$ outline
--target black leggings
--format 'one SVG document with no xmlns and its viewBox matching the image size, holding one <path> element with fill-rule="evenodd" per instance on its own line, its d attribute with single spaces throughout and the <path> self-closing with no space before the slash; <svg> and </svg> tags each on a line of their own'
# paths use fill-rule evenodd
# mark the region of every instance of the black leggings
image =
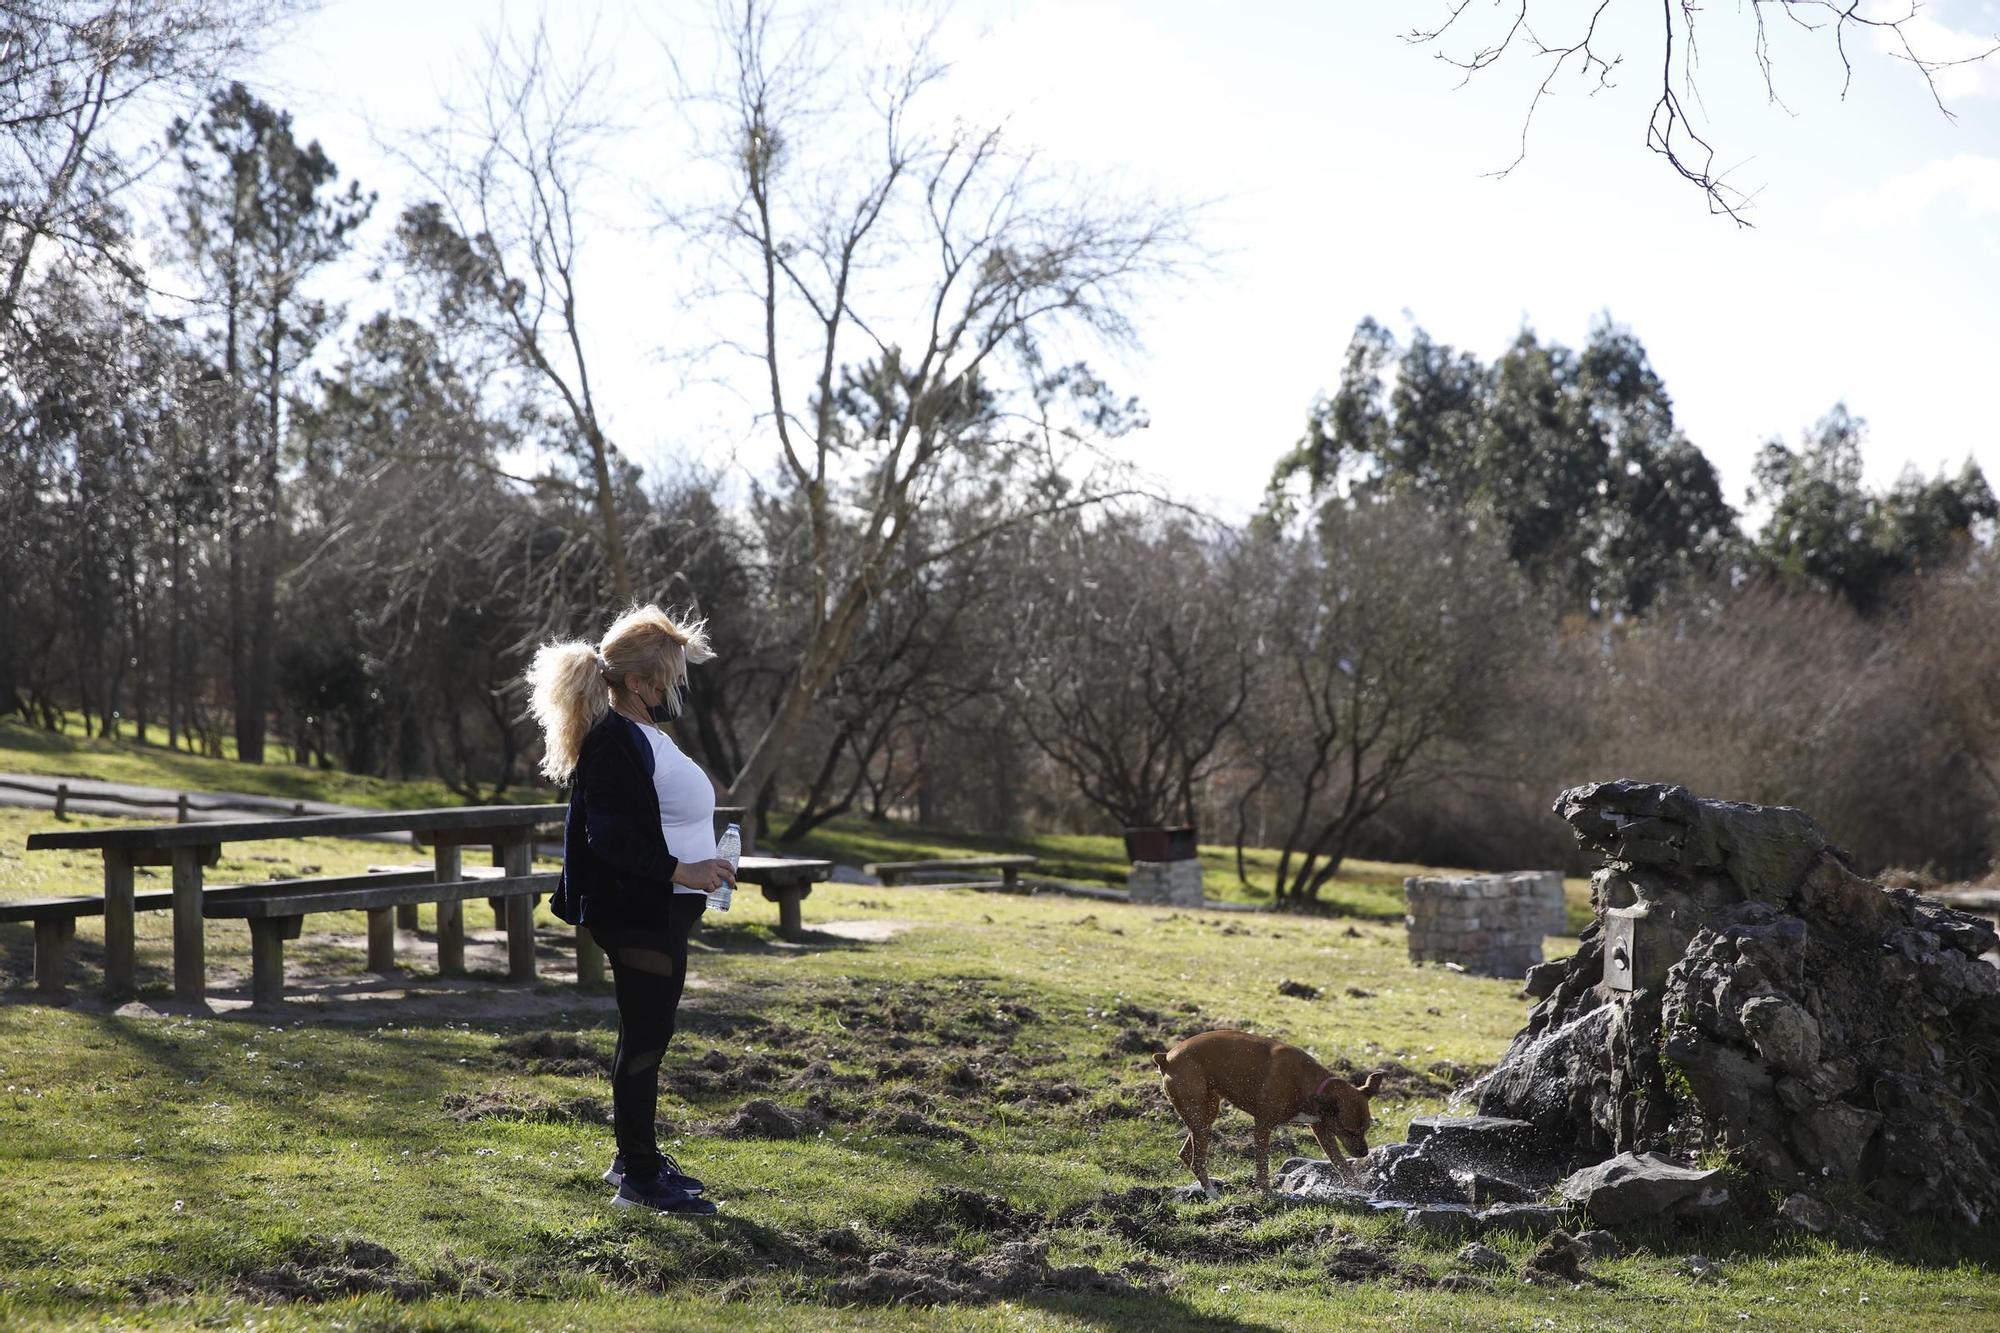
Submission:
<svg viewBox="0 0 2000 1333">
<path fill-rule="evenodd" d="M 611 962 L 620 1024 L 612 1069 L 615 1139 L 627 1176 L 636 1182 L 654 1178 L 663 1162 L 655 1135 L 659 1064 L 675 1031 L 676 1013 L 684 986 L 689 935 L 707 905 L 704 895 L 673 893 L 665 926 L 589 926 L 590 933 Z"/>
</svg>

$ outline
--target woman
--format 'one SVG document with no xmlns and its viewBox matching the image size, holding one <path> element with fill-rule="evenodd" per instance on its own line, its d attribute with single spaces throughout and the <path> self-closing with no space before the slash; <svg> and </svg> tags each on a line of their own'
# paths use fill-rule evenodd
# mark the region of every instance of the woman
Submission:
<svg viewBox="0 0 2000 1333">
<path fill-rule="evenodd" d="M 545 736 L 544 775 L 571 788 L 564 838 L 564 866 L 551 907 L 561 919 L 585 928 L 612 963 L 619 1027 L 612 1077 L 617 1156 L 604 1179 L 618 1186 L 614 1204 L 673 1213 L 710 1214 L 717 1206 L 701 1197 L 704 1186 L 659 1149 L 655 1136 L 658 1066 L 671 1039 L 684 982 L 689 934 L 705 909 L 707 891 L 734 880 L 734 868 L 716 857 L 713 784 L 654 723 L 677 713 L 689 665 L 711 658 L 702 621 L 679 622 L 652 604 L 621 615 L 596 647 L 580 641 L 547 645 L 538 652 L 531 673 L 533 709 Z"/>
</svg>

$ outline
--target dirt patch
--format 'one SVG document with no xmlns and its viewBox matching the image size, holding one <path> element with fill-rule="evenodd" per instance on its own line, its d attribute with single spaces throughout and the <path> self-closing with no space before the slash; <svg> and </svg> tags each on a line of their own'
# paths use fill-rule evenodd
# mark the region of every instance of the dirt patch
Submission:
<svg viewBox="0 0 2000 1333">
<path fill-rule="evenodd" d="M 392 1250 L 362 1238 L 313 1236 L 291 1246 L 281 1263 L 238 1273 L 232 1283 L 244 1297 L 264 1302 L 322 1302 L 358 1295 L 385 1294 L 396 1300 L 420 1300 L 440 1295 L 485 1293 L 486 1286 L 472 1270 L 413 1274 Z"/>
<path fill-rule="evenodd" d="M 1546 1237 L 1524 1266 L 1522 1276 L 1526 1282 L 1577 1284 L 1590 1280 L 1583 1267 L 1592 1257 L 1591 1248 L 1559 1229 Z"/>
<path fill-rule="evenodd" d="M 738 1058 L 718 1049 L 711 1048 L 702 1054 L 666 1071 L 664 1077 L 668 1085 L 682 1095 L 698 1095 L 719 1092 L 761 1091 L 773 1088 L 784 1078 L 784 1071 L 772 1058 L 761 1054 Z"/>
<path fill-rule="evenodd" d="M 946 1187 L 918 1198 L 887 1224 L 897 1236 L 943 1242 L 963 1232 L 1019 1237 L 1046 1225 L 1041 1217 L 1021 1211 L 999 1196 L 959 1187 Z"/>
<path fill-rule="evenodd" d="M 1140 1186 L 1073 1205 L 1057 1215 L 1056 1223 L 1104 1231 L 1166 1257 L 1203 1257 L 1209 1259 L 1240 1257 L 1234 1237 L 1217 1230 L 1209 1221 L 1178 1210 L 1171 1190 L 1166 1187 Z"/>
<path fill-rule="evenodd" d="M 1201 1204 L 1183 1205 L 1172 1188 L 1146 1186 L 1109 1194 L 1064 1209 L 1051 1220 L 1053 1225 L 1105 1231 L 1161 1256 L 1206 1262 L 1250 1262 L 1284 1255 L 1302 1267 L 1320 1263 L 1332 1279 L 1345 1282 L 1383 1280 L 1410 1286 L 1431 1286 L 1434 1280 L 1422 1265 L 1404 1260 L 1392 1245 L 1364 1241 L 1335 1223 L 1304 1233 L 1257 1235 L 1255 1231 L 1273 1215 L 1268 1204 L 1242 1200 L 1207 1212 Z"/>
<path fill-rule="evenodd" d="M 736 1005 L 728 1008 L 710 1007 L 714 1002 L 705 996 L 696 1001 L 684 1003 L 676 1018 L 677 1032 L 684 1036 L 708 1039 L 722 1038 L 773 1048 L 794 1046 L 810 1039 L 811 1034 L 800 1028 L 740 1007 L 745 999 L 740 994 L 735 997 Z M 700 978 L 690 976 L 690 984 Z"/>
<path fill-rule="evenodd" d="M 906 1057 L 896 1061 L 878 1061 L 875 1068 L 876 1079 L 883 1081 L 898 1079 L 921 1080 L 927 1078 L 931 1070 L 930 1062 L 916 1057 Z"/>
<path fill-rule="evenodd" d="M 1112 1052 L 1118 1054 L 1146 1054 L 1167 1049 L 1162 1039 L 1140 1028 L 1132 1027 L 1124 1029 L 1111 1044 Z"/>
<path fill-rule="evenodd" d="M 961 1093 L 974 1093 L 984 1091 L 993 1081 L 992 1074 L 979 1062 L 968 1060 L 959 1060 L 948 1063 L 943 1069 L 941 1081 L 949 1088 Z"/>
<path fill-rule="evenodd" d="M 842 1279 L 831 1289 L 834 1300 L 857 1304 L 939 1305 L 957 1303 L 980 1303 L 1020 1296 L 1038 1289 L 1116 1296 L 1133 1294 L 1140 1290 L 1126 1275 L 1083 1266 L 1053 1267 L 1047 1262 L 1047 1242 L 1026 1240 L 1004 1243 L 987 1254 L 968 1261 L 947 1250 L 884 1251 L 869 1258 L 866 1272 Z"/>
<path fill-rule="evenodd" d="M 786 1089 L 796 1091 L 807 1091 L 838 1088 L 847 1089 L 869 1084 L 873 1081 L 862 1075 L 838 1073 L 824 1058 L 812 1059 L 792 1075 L 785 1083 Z"/>
<path fill-rule="evenodd" d="M 579 1077 L 608 1076 L 612 1062 L 612 1053 L 566 1032 L 543 1031 L 526 1033 L 496 1043 L 495 1049 L 502 1067 L 518 1069 L 528 1073 Z"/>
<path fill-rule="evenodd" d="M 1117 1005 L 1104 1016 L 1124 1024 L 1108 1044 L 1107 1056 L 1124 1059 L 1167 1050 L 1188 1036 L 1217 1027 L 1232 1026 L 1204 1014 L 1198 1005 L 1191 1002 L 1180 1005 L 1179 1012 L 1171 1014 L 1128 1001 Z"/>
<path fill-rule="evenodd" d="M 1332 1280 L 1342 1282 L 1397 1281 L 1409 1285 L 1430 1286 L 1432 1281 L 1427 1272 L 1419 1267 L 1402 1262 L 1391 1247 L 1350 1238 L 1332 1246 L 1325 1258 L 1325 1271 Z"/>
<path fill-rule="evenodd" d="M 1075 1083 L 1062 1080 L 1025 1079 L 1007 1085 L 999 1090 L 1010 1107 L 1022 1110 L 1039 1110 L 1049 1108 L 1066 1108 L 1084 1101 L 1088 1095 L 1084 1089 Z"/>
<path fill-rule="evenodd" d="M 745 1103 L 732 1118 L 717 1127 L 715 1132 L 724 1137 L 742 1139 L 794 1139 L 813 1136 L 824 1131 L 827 1117 L 810 1107 L 786 1107 L 768 1099 L 759 1098 Z"/>
<path fill-rule="evenodd" d="M 906 1111 L 884 1112 L 876 1122 L 886 1132 L 932 1139 L 950 1143 L 966 1151 L 977 1151 L 980 1145 L 969 1133 L 952 1126 L 933 1121 L 918 1113 Z"/>
<path fill-rule="evenodd" d="M 510 1098 L 491 1093 L 455 1093 L 446 1096 L 442 1104 L 447 1117 L 464 1124 L 485 1119 L 513 1120 L 550 1123 L 613 1124 L 611 1103 L 598 1098 L 585 1096 L 556 1100 L 533 1096 Z"/>
</svg>

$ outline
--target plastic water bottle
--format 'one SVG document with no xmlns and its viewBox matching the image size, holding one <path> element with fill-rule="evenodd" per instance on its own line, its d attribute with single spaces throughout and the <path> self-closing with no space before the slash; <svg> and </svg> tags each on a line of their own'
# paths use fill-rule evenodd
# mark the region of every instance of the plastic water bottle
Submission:
<svg viewBox="0 0 2000 1333">
<path fill-rule="evenodd" d="M 741 852 L 741 835 L 739 825 L 732 823 L 727 825 L 717 840 L 717 858 L 728 862 L 733 870 L 738 864 Z M 729 910 L 732 897 L 732 885 L 726 881 L 708 893 L 708 904 L 711 909 L 725 912 Z"/>
</svg>

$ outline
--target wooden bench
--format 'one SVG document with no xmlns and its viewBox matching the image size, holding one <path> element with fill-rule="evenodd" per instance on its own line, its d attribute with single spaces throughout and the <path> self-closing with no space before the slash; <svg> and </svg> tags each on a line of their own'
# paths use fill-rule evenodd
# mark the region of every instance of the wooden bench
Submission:
<svg viewBox="0 0 2000 1333">
<path fill-rule="evenodd" d="M 105 991 L 111 997 L 130 995 L 134 986 L 134 867 L 145 865 L 172 866 L 173 966 L 175 999 L 198 1002 L 205 998 L 204 903 L 203 868 L 217 864 L 222 843 L 308 837 L 408 833 L 422 836 L 434 848 L 433 887 L 464 882 L 459 856 L 464 845 L 493 846 L 508 879 L 530 873 L 538 828 L 562 822 L 565 805 L 479 807 L 93 829 L 29 834 L 28 849 L 100 849 L 104 863 L 104 894 L 99 900 L 105 919 Z M 592 941 L 578 935 L 578 980 L 588 985 L 603 978 L 602 956 Z M 462 936 L 462 894 L 439 902 L 440 937 Z M 532 903 L 508 899 L 510 935 L 517 911 L 531 929 Z M 238 886 L 253 892 L 266 886 Z M 59 923 L 47 929 L 60 934 Z"/>
<path fill-rule="evenodd" d="M 764 897 L 779 906 L 779 936 L 788 940 L 797 940 L 802 934 L 802 900 L 810 894 L 813 884 L 828 879 L 832 871 L 832 862 L 824 860 L 745 855 L 740 858 L 738 868 L 738 885 L 753 884 L 759 887 Z"/>
<path fill-rule="evenodd" d="M 95 894 L 36 898 L 0 903 L 0 923 L 32 922 L 35 936 L 34 968 L 38 990 L 59 995 L 65 988 L 65 954 L 79 917 L 105 915 L 105 899 Z M 361 876 L 282 880 L 205 889 L 202 900 L 204 915 L 210 915 L 209 904 L 256 893 L 337 891 L 359 887 L 404 886 L 432 882 L 430 870 L 377 873 Z M 133 893 L 133 911 L 171 910 L 175 900 L 171 889 Z"/>
<path fill-rule="evenodd" d="M 1004 886 L 1010 890 L 1017 888 L 1019 873 L 1038 864 L 1038 858 L 1032 855 L 997 855 L 995 856 L 955 858 L 865 864 L 862 868 L 865 873 L 878 877 L 885 886 L 893 886 L 907 876 L 932 872 L 950 873 L 961 870 L 996 869 L 1001 870 Z"/>
<path fill-rule="evenodd" d="M 307 911 L 368 909 L 371 962 L 392 957 L 397 916 L 413 927 L 417 904 L 436 901 L 440 972 L 463 976 L 463 901 L 488 896 L 505 922 L 513 967 L 533 969 L 533 914 L 537 895 L 553 890 L 554 875 L 531 875 L 538 830 L 561 822 L 568 808 L 561 805 L 480 807 L 37 832 L 27 838 L 28 849 L 99 849 L 104 863 L 104 895 L 10 904 L 1 919 L 36 922 L 38 981 L 59 989 L 63 954 L 78 915 L 105 916 L 104 991 L 109 998 L 128 996 L 135 989 L 135 915 L 143 895 L 145 906 L 173 913 L 173 987 L 176 1000 L 200 1003 L 206 996 L 204 925 L 212 903 L 258 900 L 258 919 L 301 916 Z M 271 883 L 205 889 L 203 870 L 218 863 L 222 843 L 319 836 L 363 836 L 410 833 L 434 850 L 431 871 L 404 870 L 406 897 L 345 903 L 349 891 L 377 895 L 393 887 L 380 876 L 302 881 L 275 890 Z M 828 860 L 744 856 L 739 882 L 758 885 L 779 910 L 781 936 L 795 940 L 801 933 L 801 901 L 833 871 Z M 589 988 L 604 982 L 604 956 L 585 930 L 575 933 L 578 983 Z M 464 846 L 491 846 L 501 879 L 479 879 L 461 869 Z M 140 895 L 133 890 L 136 866 L 172 866 L 172 890 Z"/>
<path fill-rule="evenodd" d="M 536 978 L 532 908 L 537 896 L 554 891 L 558 876 L 551 872 L 438 883 L 425 874 L 421 881 L 399 885 L 363 884 L 348 889 L 282 889 L 272 893 L 265 885 L 204 901 L 204 915 L 213 918 L 243 918 L 249 921 L 252 943 L 252 999 L 257 1007 L 281 1004 L 284 986 L 283 941 L 298 938 L 306 913 L 361 910 L 369 912 L 369 968 L 380 973 L 394 968 L 394 908 L 428 902 L 439 904 L 439 971 L 444 976 L 464 976 L 462 911 L 444 911 L 445 907 L 459 908 L 465 899 L 484 897 L 505 901 L 510 980 L 530 982 Z"/>
</svg>

